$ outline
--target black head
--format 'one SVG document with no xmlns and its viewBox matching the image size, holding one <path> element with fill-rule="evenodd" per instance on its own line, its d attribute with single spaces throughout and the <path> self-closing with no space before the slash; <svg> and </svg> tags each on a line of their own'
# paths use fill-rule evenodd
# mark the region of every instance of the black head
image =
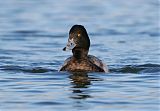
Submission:
<svg viewBox="0 0 160 111">
<path fill-rule="evenodd" d="M 70 49 L 71 50 L 75 48 L 80 48 L 85 50 L 89 50 L 90 44 L 90 40 L 86 30 L 84 27 L 85 26 L 79 25 L 75 25 L 70 29 L 69 33 L 69 37 L 67 45 L 63 50 Z"/>
</svg>

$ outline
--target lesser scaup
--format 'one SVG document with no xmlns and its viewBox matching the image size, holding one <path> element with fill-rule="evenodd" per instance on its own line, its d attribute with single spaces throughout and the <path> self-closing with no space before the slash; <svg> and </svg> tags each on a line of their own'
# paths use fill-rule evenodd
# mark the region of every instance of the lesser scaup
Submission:
<svg viewBox="0 0 160 111">
<path fill-rule="evenodd" d="M 68 50 L 72 50 L 73 56 L 72 56 L 65 60 L 64 64 L 60 69 L 60 71 L 80 72 L 84 71 L 87 72 L 108 72 L 108 68 L 107 67 L 101 60 L 94 56 L 90 55 L 88 55 L 88 53 L 90 45 L 90 40 L 86 30 L 83 25 L 75 25 L 70 29 L 69 33 L 69 37 L 68 42 L 66 46 L 63 50 L 65 51 Z"/>
</svg>

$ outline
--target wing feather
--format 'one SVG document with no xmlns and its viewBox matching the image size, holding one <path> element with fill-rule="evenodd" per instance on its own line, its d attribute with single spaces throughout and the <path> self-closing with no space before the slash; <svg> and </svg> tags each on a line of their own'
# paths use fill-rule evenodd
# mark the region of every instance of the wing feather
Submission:
<svg viewBox="0 0 160 111">
<path fill-rule="evenodd" d="M 71 57 L 67 58 L 64 62 L 64 64 L 60 67 L 58 71 L 63 71 L 64 68 L 68 63 L 71 59 Z"/>
<path fill-rule="evenodd" d="M 101 62 L 103 61 L 92 55 L 90 55 L 88 56 L 90 61 L 94 64 L 101 68 L 106 72 L 109 72 L 107 67 L 105 63 Z"/>
</svg>

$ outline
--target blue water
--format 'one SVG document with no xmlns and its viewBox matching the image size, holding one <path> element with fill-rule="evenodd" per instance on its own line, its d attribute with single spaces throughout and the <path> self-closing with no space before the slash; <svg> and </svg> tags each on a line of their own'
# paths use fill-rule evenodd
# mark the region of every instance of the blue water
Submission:
<svg viewBox="0 0 160 111">
<path fill-rule="evenodd" d="M 160 83 L 159 79 L 160 75 L 160 40 L 159 21 L 158 0 L 134 0 L 130 1 L 124 0 L 88 0 L 84 1 L 80 0 L 68 0 L 64 1 L 48 0 L 1 0 L 0 3 L 0 111 L 80 111 L 108 111 L 156 111 L 160 110 Z M 78 73 L 58 72 L 58 70 L 63 63 L 65 59 L 71 55 L 71 52 L 63 52 L 62 49 L 66 45 L 69 29 L 75 24 L 80 24 L 84 25 L 88 32 L 91 40 L 90 54 L 94 55 L 103 60 L 109 67 L 110 73 Z"/>
</svg>

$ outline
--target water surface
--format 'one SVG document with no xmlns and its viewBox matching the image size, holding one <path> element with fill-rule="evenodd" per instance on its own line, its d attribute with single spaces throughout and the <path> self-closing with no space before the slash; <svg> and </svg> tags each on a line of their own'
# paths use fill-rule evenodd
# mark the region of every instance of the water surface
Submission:
<svg viewBox="0 0 160 111">
<path fill-rule="evenodd" d="M 139 0 L 129 1 L 123 0 L 119 1 L 115 0 L 103 0 L 99 1 L 95 0 L 89 0 L 85 1 L 77 0 L 78 1 L 71 0 L 61 1 L 41 0 L 37 1 L 25 0 L 7 0 L 3 1 L 0 1 L 0 111 L 75 111 L 79 110 L 90 111 L 156 111 L 160 110 L 159 85 L 160 61 L 160 42 L 158 20 L 158 0 Z M 89 53 L 98 57 L 108 64 L 110 71 L 109 73 L 78 73 L 58 72 L 58 70 L 63 63 L 64 60 L 71 55 L 71 52 L 63 52 L 62 49 L 66 44 L 69 30 L 73 24 L 81 24 L 85 26 L 89 34 L 92 43 Z"/>
</svg>

